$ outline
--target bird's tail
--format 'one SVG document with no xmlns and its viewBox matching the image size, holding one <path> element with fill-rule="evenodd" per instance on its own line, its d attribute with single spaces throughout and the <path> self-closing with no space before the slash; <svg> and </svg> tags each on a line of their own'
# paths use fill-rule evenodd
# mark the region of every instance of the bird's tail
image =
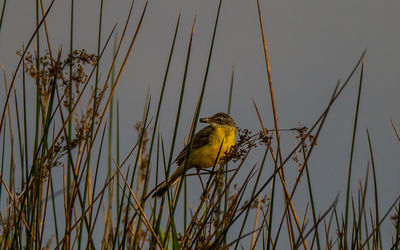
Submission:
<svg viewBox="0 0 400 250">
<path fill-rule="evenodd" d="M 181 177 L 183 170 L 183 168 L 179 167 L 168 179 L 168 181 L 165 181 L 159 185 L 158 186 L 153 192 L 152 197 L 159 197 L 163 196 L 165 192 L 179 181 Z"/>
</svg>

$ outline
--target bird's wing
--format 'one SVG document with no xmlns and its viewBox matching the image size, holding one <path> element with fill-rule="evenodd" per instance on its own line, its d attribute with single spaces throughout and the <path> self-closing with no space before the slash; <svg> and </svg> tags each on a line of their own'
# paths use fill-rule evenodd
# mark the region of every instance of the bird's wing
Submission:
<svg viewBox="0 0 400 250">
<path fill-rule="evenodd" d="M 209 143 L 210 141 L 210 135 L 211 133 L 215 128 L 211 126 L 207 126 L 205 127 L 196 133 L 192 146 L 192 150 L 198 148 L 199 148 Z M 177 157 L 174 162 L 175 162 L 179 165 L 178 166 L 182 164 L 186 156 L 188 149 L 188 145 L 186 145 L 182 150 Z"/>
</svg>

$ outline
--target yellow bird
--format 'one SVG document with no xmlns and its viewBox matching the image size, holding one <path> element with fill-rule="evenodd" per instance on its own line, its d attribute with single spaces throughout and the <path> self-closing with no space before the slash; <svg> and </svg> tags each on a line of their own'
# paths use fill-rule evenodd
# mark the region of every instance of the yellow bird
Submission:
<svg viewBox="0 0 400 250">
<path fill-rule="evenodd" d="M 201 118 L 199 121 L 203 123 L 208 123 L 209 125 L 197 132 L 192 145 L 192 150 L 188 162 L 187 171 L 191 168 L 195 168 L 199 169 L 213 167 L 216 162 L 220 163 L 221 158 L 226 154 L 235 143 L 236 125 L 234 119 L 227 114 L 220 112 L 208 118 Z M 188 150 L 188 146 L 185 146 L 174 161 L 179 167 L 168 179 L 156 187 L 152 196 L 163 196 L 168 189 L 179 181 L 183 174 L 185 165 L 184 161 Z M 218 154 L 220 147 L 221 149 L 219 156 Z"/>
</svg>

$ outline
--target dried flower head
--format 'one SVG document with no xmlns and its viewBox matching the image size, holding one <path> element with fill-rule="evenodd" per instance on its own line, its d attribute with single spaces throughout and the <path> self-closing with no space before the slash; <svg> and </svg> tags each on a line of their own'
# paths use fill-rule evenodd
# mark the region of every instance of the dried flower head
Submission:
<svg viewBox="0 0 400 250">
<path fill-rule="evenodd" d="M 259 145 L 268 145 L 270 142 L 272 137 L 267 136 L 261 131 L 253 135 L 250 130 L 246 129 L 242 129 L 238 127 L 237 129 L 238 131 L 239 139 L 237 143 L 231 147 L 229 151 L 223 156 L 222 161 L 223 165 L 230 161 L 236 162 L 243 159 L 251 149 L 256 147 Z"/>
</svg>

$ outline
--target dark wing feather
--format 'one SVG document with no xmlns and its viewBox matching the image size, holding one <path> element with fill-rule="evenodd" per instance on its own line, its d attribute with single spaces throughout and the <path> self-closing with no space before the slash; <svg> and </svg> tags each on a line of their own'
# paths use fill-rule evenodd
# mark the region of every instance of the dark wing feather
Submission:
<svg viewBox="0 0 400 250">
<path fill-rule="evenodd" d="M 193 143 L 192 147 L 192 151 L 194 149 L 199 148 L 209 143 L 210 141 L 210 135 L 215 128 L 211 126 L 206 126 L 208 127 L 205 127 L 196 133 Z M 188 145 L 186 145 L 182 150 L 177 157 L 174 162 L 175 162 L 179 165 L 181 165 L 183 162 L 186 156 L 188 148 Z"/>
</svg>

